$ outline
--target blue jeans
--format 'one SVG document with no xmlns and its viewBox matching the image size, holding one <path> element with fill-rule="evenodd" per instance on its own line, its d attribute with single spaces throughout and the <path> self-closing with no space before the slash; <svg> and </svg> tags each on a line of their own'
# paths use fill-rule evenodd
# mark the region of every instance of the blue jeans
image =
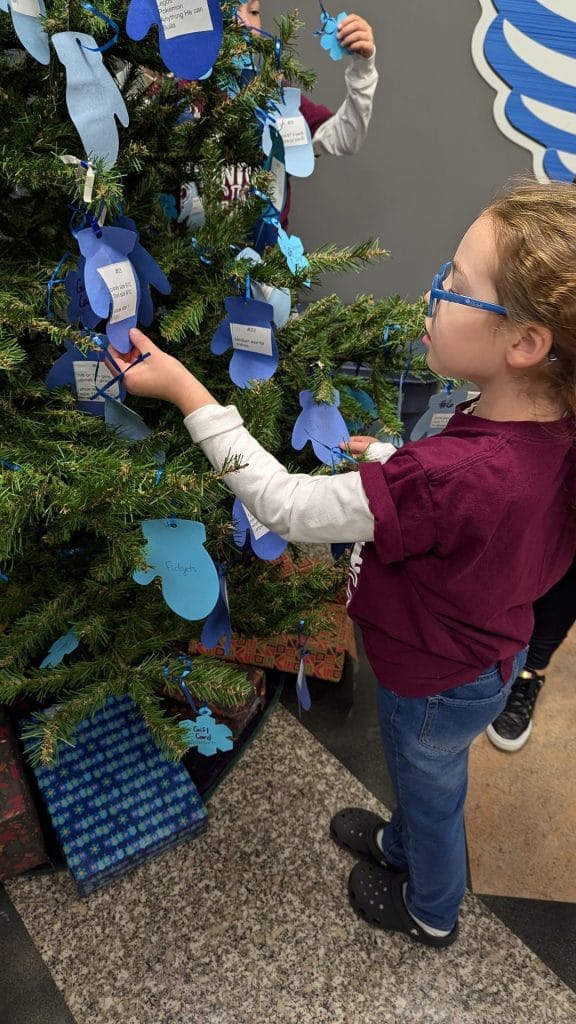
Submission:
<svg viewBox="0 0 576 1024">
<path fill-rule="evenodd" d="M 473 682 L 427 698 L 401 697 L 379 685 L 379 721 L 386 758 L 397 801 L 390 824 L 384 829 L 382 848 L 388 862 L 407 871 L 409 876 L 406 900 L 409 911 L 425 924 L 438 929 L 451 930 L 456 922 L 466 886 L 466 854 L 463 812 L 468 780 L 468 754 L 471 743 L 503 710 L 513 682 L 526 660 L 525 649 L 516 656 L 511 678 L 505 683 L 497 666 L 488 669 Z"/>
</svg>

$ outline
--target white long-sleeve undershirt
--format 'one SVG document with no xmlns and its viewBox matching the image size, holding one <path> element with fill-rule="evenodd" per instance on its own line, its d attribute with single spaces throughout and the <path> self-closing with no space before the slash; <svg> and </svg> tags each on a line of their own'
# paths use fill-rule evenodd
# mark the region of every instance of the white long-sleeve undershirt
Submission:
<svg viewBox="0 0 576 1024">
<path fill-rule="evenodd" d="M 334 115 L 316 129 L 313 139 L 314 152 L 317 156 L 324 155 L 344 156 L 357 153 L 365 140 L 372 113 L 374 96 L 378 80 L 378 74 L 375 64 L 375 55 L 368 59 L 355 55 L 345 70 L 346 97 Z"/>
<path fill-rule="evenodd" d="M 268 529 L 290 541 L 308 543 L 371 541 L 374 536 L 374 521 L 359 473 L 352 472 L 328 476 L 313 476 L 291 473 L 257 442 L 244 426 L 238 410 L 233 406 L 207 405 L 189 414 L 184 423 L 193 441 L 199 444 L 214 469 L 219 470 L 232 457 L 239 457 L 245 467 L 224 477 L 226 484 L 252 514 Z M 393 446 L 377 442 L 370 446 L 367 454 L 371 460 L 386 461 L 396 450 Z"/>
</svg>

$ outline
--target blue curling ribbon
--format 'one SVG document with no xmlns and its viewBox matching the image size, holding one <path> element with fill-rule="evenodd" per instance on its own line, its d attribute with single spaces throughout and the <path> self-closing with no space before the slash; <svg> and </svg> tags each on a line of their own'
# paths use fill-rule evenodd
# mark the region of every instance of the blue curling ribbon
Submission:
<svg viewBox="0 0 576 1024">
<path fill-rule="evenodd" d="M 47 319 L 52 319 L 54 315 L 51 307 L 52 297 L 52 292 L 57 285 L 64 283 L 64 278 L 57 277 L 66 261 L 70 257 L 70 253 L 68 250 L 63 256 L 52 273 L 47 283 L 46 290 Z"/>
<path fill-rule="evenodd" d="M 195 715 L 199 710 L 189 689 L 185 681 L 187 676 L 191 674 L 192 670 L 192 662 L 190 656 L 186 655 L 179 655 L 177 659 L 183 668 L 178 680 L 178 684 L 187 702 L 191 708 Z M 165 665 L 163 670 L 163 674 L 166 679 L 170 679 L 171 677 L 169 666 Z"/>
<path fill-rule="evenodd" d="M 316 444 L 330 452 L 332 467 L 332 473 L 336 473 L 336 463 L 339 461 L 348 461 L 357 464 L 358 460 L 348 453 L 338 447 L 331 447 L 325 443 L 314 437 L 307 431 L 306 432 L 307 436 Z"/>
<path fill-rule="evenodd" d="M 97 218 L 89 211 L 87 211 L 86 216 L 86 221 L 93 231 L 97 238 L 101 238 L 103 233 L 102 228 Z"/>
<path fill-rule="evenodd" d="M 12 463 L 11 461 L 0 458 L 0 465 L 7 469 L 14 471 L 20 471 L 24 468 L 16 463 Z"/>
<path fill-rule="evenodd" d="M 305 620 L 300 620 L 298 624 L 298 637 L 297 641 L 300 657 L 300 665 L 296 683 L 296 691 L 300 715 L 303 708 L 306 711 L 310 710 L 312 703 L 305 673 L 305 660 L 309 652 L 306 646 L 308 637 L 303 638 Z"/>
<path fill-rule="evenodd" d="M 112 28 L 114 33 L 113 37 L 104 44 L 98 47 L 88 47 L 78 41 L 81 47 L 91 51 L 103 53 L 112 47 L 117 43 L 119 34 L 119 28 L 116 23 L 101 11 L 89 3 L 84 2 L 81 6 L 86 10 L 98 17 Z"/>
<path fill-rule="evenodd" d="M 282 43 L 280 39 L 276 37 L 274 42 L 275 50 L 275 55 L 277 68 L 279 71 L 281 67 L 282 47 Z"/>
<path fill-rule="evenodd" d="M 263 129 L 268 122 L 275 127 L 276 125 L 276 118 L 273 113 L 271 113 L 263 108 L 255 107 L 254 109 L 254 113 L 258 121 Z M 270 104 L 270 109 L 280 116 L 281 112 L 276 103 L 272 102 Z"/>
<path fill-rule="evenodd" d="M 90 339 L 92 341 L 102 350 L 106 353 L 106 357 L 120 376 L 123 376 L 123 372 L 118 364 L 109 351 L 109 342 L 107 338 L 92 332 L 87 332 Z"/>
<path fill-rule="evenodd" d="M 383 338 L 383 344 L 384 348 L 387 344 L 392 331 L 400 330 L 404 330 L 403 325 L 396 323 L 392 324 L 386 324 L 384 329 Z"/>
<path fill-rule="evenodd" d="M 0 580 L 2 580 L 4 582 L 9 582 L 9 578 L 6 574 L 1 571 L 0 572 Z"/>
<path fill-rule="evenodd" d="M 204 247 L 200 246 L 196 237 L 192 237 L 191 242 L 193 248 L 196 253 L 199 257 L 200 261 L 207 266 L 212 266 L 213 262 L 206 254 L 212 251 L 212 247 Z"/>
<path fill-rule="evenodd" d="M 99 395 L 103 395 L 113 386 L 121 381 L 122 379 L 130 370 L 150 356 L 150 353 L 142 353 L 133 363 L 124 370 L 120 372 L 118 376 L 114 377 L 100 388 L 96 390 L 94 394 L 88 401 L 95 401 Z M 108 356 L 111 362 L 113 362 L 112 358 Z"/>
</svg>

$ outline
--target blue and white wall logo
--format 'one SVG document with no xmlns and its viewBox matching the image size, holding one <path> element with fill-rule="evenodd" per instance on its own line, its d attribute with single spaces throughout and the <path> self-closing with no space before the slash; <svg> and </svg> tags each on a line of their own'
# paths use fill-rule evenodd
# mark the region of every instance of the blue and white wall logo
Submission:
<svg viewBox="0 0 576 1024">
<path fill-rule="evenodd" d="M 494 105 L 495 120 L 503 134 L 532 153 L 535 177 L 540 180 L 573 180 L 576 176 L 576 0 L 480 0 L 482 15 L 474 33 L 472 45 L 473 58 L 481 74 L 497 93 Z"/>
</svg>

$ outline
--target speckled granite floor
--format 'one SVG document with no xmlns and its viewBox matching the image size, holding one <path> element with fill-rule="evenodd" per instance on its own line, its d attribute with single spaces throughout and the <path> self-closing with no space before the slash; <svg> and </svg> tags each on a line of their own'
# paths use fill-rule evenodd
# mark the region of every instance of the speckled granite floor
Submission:
<svg viewBox="0 0 576 1024">
<path fill-rule="evenodd" d="M 368 928 L 350 911 L 345 893 L 351 861 L 327 839 L 326 826 L 332 812 L 346 802 L 360 802 L 378 811 L 382 805 L 285 710 L 279 707 L 267 727 L 210 802 L 210 827 L 207 835 L 173 851 L 85 901 L 79 901 L 66 874 L 13 881 L 6 888 L 78 1024 L 282 1024 L 572 1024 L 576 1019 L 576 996 L 475 897 L 467 897 L 459 943 L 439 953 Z"/>
</svg>

